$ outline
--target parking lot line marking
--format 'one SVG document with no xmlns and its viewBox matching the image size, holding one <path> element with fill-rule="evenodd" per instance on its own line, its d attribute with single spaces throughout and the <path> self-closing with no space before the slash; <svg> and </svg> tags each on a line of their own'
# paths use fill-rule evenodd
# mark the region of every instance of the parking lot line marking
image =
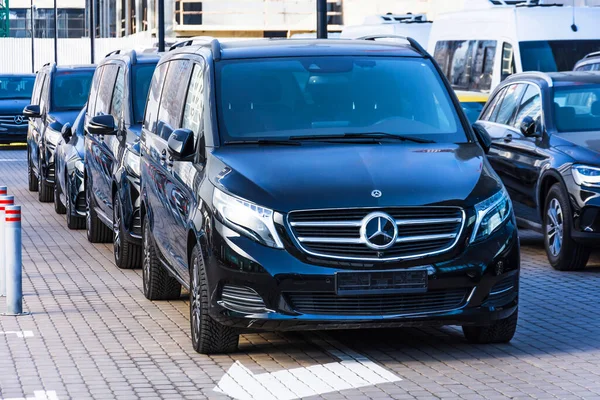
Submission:
<svg viewBox="0 0 600 400">
<path fill-rule="evenodd" d="M 58 397 L 55 391 L 34 391 L 34 395 L 33 397 L 11 398 L 0 398 L 0 399 L 5 400 L 58 400 Z"/>
<path fill-rule="evenodd" d="M 14 334 L 18 337 L 20 338 L 24 338 L 33 337 L 34 335 L 32 331 L 6 331 L 4 332 L 0 331 L 0 335 L 7 335 Z"/>
<path fill-rule="evenodd" d="M 220 380 L 214 390 L 228 395 L 239 400 L 267 399 L 290 400 L 344 390 L 369 386 L 385 383 L 401 381 L 402 379 L 372 361 L 365 356 L 345 348 L 341 344 L 325 340 L 318 340 L 320 346 L 342 361 L 278 371 L 272 373 L 254 374 L 240 362 L 236 361 Z"/>
</svg>

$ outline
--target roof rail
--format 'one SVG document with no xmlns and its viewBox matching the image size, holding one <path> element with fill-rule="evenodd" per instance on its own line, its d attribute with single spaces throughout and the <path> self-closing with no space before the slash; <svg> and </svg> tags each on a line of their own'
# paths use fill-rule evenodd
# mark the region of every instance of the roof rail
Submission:
<svg viewBox="0 0 600 400">
<path fill-rule="evenodd" d="M 402 23 L 406 24 L 417 23 L 431 23 L 432 21 L 427 20 L 426 14 L 413 14 L 409 12 L 405 14 L 397 14 L 389 13 L 382 15 L 369 16 L 365 18 L 363 24 L 369 25 L 370 24 L 387 24 Z"/>
<path fill-rule="evenodd" d="M 429 57 L 429 55 L 423 47 L 414 39 L 410 37 L 398 35 L 388 35 L 383 34 L 379 35 L 369 35 L 360 37 L 355 40 L 369 40 L 374 41 L 378 39 L 387 39 L 385 38 L 394 39 L 401 39 L 407 41 L 413 49 L 417 51 L 421 55 L 424 57 Z"/>
<path fill-rule="evenodd" d="M 175 50 L 175 49 L 193 45 L 200 45 L 204 47 L 210 46 L 213 58 L 215 61 L 219 61 L 221 58 L 221 47 L 220 42 L 216 38 L 208 36 L 197 36 L 176 43 L 169 48 L 169 51 Z"/>
<path fill-rule="evenodd" d="M 551 78 L 545 73 L 538 71 L 527 71 L 522 74 L 527 75 L 532 75 L 542 79 L 545 80 L 549 87 L 553 87 L 553 82 Z"/>
<path fill-rule="evenodd" d="M 45 67 L 50 65 L 52 63 L 49 62 L 42 65 L 44 66 L 41 67 Z"/>
<path fill-rule="evenodd" d="M 590 53 L 585 56 L 584 55 L 584 59 L 587 59 L 593 57 L 600 56 L 600 51 L 598 51 Z"/>
</svg>

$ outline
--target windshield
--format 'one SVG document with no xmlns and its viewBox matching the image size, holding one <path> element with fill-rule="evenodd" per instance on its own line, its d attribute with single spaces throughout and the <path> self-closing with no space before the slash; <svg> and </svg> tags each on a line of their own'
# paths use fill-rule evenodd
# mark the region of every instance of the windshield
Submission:
<svg viewBox="0 0 600 400">
<path fill-rule="evenodd" d="M 534 41 L 520 42 L 520 47 L 521 59 L 523 71 L 536 71 L 547 72 L 572 71 L 576 63 L 589 53 L 600 50 L 600 40 L 556 40 L 554 41 Z"/>
<path fill-rule="evenodd" d="M 133 107 L 134 119 L 136 123 L 143 123 L 144 109 L 152 76 L 157 64 L 153 63 L 151 64 L 138 64 L 133 69 L 133 80 L 134 84 L 133 103 Z"/>
<path fill-rule="evenodd" d="M 87 101 L 89 91 L 94 70 L 82 70 L 80 71 L 61 71 L 57 72 L 53 80 L 52 93 L 52 110 L 80 110 Z"/>
<path fill-rule="evenodd" d="M 217 63 L 217 95 L 219 126 L 224 142 L 230 141 L 286 138 L 292 136 L 312 136 L 375 132 L 420 138 L 440 142 L 466 142 L 466 136 L 444 85 L 430 61 L 418 58 L 362 57 L 302 57 L 224 61 Z"/>
<path fill-rule="evenodd" d="M 587 85 L 582 87 L 559 87 L 555 88 L 554 96 L 555 116 L 555 124 L 559 132 L 600 131 L 600 85 Z"/>
<path fill-rule="evenodd" d="M 32 94 L 35 78 L 34 76 L 21 77 L 11 76 L 10 77 L 4 76 L 0 76 L 0 99 L 30 99 Z"/>
</svg>

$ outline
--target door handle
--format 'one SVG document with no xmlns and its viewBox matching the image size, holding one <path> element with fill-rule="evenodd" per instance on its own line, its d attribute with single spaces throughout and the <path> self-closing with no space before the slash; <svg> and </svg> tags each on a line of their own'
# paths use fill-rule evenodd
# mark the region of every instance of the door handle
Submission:
<svg viewBox="0 0 600 400">
<path fill-rule="evenodd" d="M 173 157 L 171 156 L 170 155 L 167 161 L 167 168 L 169 168 L 169 169 L 173 167 Z"/>
<path fill-rule="evenodd" d="M 161 153 L 160 159 L 161 165 L 165 165 L 166 161 L 166 151 L 164 148 Z"/>
<path fill-rule="evenodd" d="M 104 135 L 98 135 L 99 142 L 100 141 L 102 141 L 103 143 L 104 139 Z"/>
<path fill-rule="evenodd" d="M 504 137 L 504 141 L 507 142 L 511 142 L 513 138 L 512 134 L 508 134 Z"/>
</svg>

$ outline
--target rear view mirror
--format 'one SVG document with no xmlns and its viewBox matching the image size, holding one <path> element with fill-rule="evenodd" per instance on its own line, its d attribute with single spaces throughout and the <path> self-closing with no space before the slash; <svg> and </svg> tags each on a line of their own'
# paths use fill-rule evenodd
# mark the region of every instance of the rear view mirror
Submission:
<svg viewBox="0 0 600 400">
<path fill-rule="evenodd" d="M 98 115 L 91 118 L 91 120 L 87 123 L 86 128 L 87 132 L 91 134 L 102 135 L 116 135 L 116 128 L 114 119 L 112 115 Z"/>
<path fill-rule="evenodd" d="M 479 123 L 475 123 L 472 127 L 479 143 L 483 149 L 486 154 L 489 152 L 492 142 L 492 140 L 489 134 L 485 128 L 480 124 Z"/>
<path fill-rule="evenodd" d="M 66 143 L 68 143 L 69 142 L 71 137 L 72 137 L 72 128 L 71 124 L 67 122 L 63 126 L 61 130 L 61 134 Z"/>
<path fill-rule="evenodd" d="M 192 131 L 188 129 L 177 129 L 172 132 L 168 140 L 168 150 L 171 157 L 176 161 L 190 161 L 194 154 L 194 135 Z"/>
<path fill-rule="evenodd" d="M 32 104 L 27 106 L 23 109 L 23 114 L 25 117 L 32 118 L 40 118 L 41 116 L 40 106 Z"/>
<path fill-rule="evenodd" d="M 528 116 L 527 116 L 525 117 L 524 117 L 520 125 L 520 130 L 523 135 L 527 137 L 535 137 L 539 136 L 537 133 L 537 125 L 535 121 L 532 117 Z"/>
</svg>

